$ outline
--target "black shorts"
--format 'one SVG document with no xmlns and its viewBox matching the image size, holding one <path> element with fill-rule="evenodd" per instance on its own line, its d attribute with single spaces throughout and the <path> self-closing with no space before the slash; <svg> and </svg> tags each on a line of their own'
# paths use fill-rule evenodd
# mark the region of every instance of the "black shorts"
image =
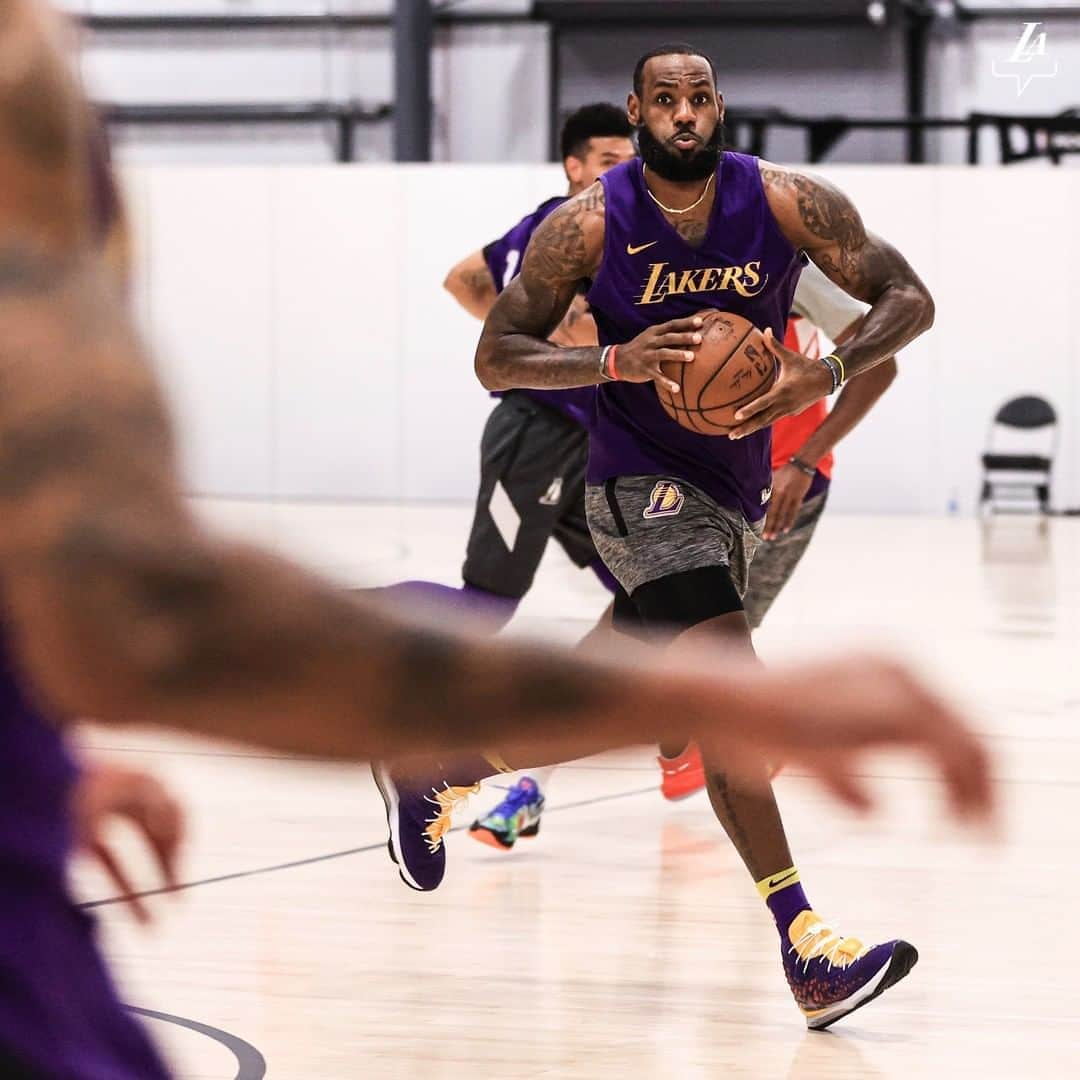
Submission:
<svg viewBox="0 0 1080 1080">
<path fill-rule="evenodd" d="M 585 515 L 584 481 L 588 455 L 588 435 L 584 428 L 561 413 L 518 392 L 509 392 L 493 410 L 485 426 L 481 446 L 481 483 L 462 573 L 464 582 L 500 596 L 520 599 L 528 592 L 549 539 L 554 536 L 577 566 L 586 567 L 598 558 Z"/>
</svg>

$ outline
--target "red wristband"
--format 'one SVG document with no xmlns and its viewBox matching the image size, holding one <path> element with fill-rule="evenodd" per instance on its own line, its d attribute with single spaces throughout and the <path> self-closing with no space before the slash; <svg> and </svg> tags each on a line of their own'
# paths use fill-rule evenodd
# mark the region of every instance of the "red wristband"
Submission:
<svg viewBox="0 0 1080 1080">
<path fill-rule="evenodd" d="M 610 379 L 614 381 L 619 379 L 616 366 L 616 356 L 618 345 L 612 345 L 607 356 L 607 373 Z"/>
</svg>

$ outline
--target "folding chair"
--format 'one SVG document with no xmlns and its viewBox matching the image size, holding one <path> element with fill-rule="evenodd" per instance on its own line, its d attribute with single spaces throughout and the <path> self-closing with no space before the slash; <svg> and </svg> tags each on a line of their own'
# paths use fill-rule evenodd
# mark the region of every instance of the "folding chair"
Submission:
<svg viewBox="0 0 1080 1080">
<path fill-rule="evenodd" d="M 1027 395 L 1011 399 L 999 408 L 990 424 L 986 452 L 982 455 L 983 477 L 978 509 L 990 512 L 1027 512 L 1035 509 L 1044 514 L 1049 513 L 1051 475 L 1059 438 L 1057 415 L 1052 405 L 1042 397 Z"/>
</svg>

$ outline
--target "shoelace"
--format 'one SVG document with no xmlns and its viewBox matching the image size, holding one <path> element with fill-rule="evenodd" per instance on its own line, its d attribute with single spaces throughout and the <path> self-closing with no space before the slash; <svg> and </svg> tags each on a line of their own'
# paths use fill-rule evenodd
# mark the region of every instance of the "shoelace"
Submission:
<svg viewBox="0 0 1080 1080">
<path fill-rule="evenodd" d="M 817 959 L 826 959 L 828 966 L 826 970 L 830 971 L 835 966 L 843 970 L 868 953 L 869 947 L 863 945 L 859 939 L 843 937 L 822 922 L 809 925 L 803 935 L 794 942 L 789 951 L 797 954 L 800 960 L 804 961 L 804 972 L 808 971 L 810 963 Z"/>
<path fill-rule="evenodd" d="M 437 814 L 425 822 L 424 836 L 432 855 L 438 851 L 444 837 L 451 827 L 453 811 L 458 804 L 472 795 L 479 793 L 481 786 L 479 782 L 470 786 L 452 786 L 447 783 L 442 791 L 432 787 L 432 796 L 425 796 L 425 800 L 439 808 Z"/>
<path fill-rule="evenodd" d="M 527 787 L 522 780 L 511 786 L 495 785 L 509 794 L 490 812 L 488 816 L 497 816 L 508 817 L 525 807 L 538 793 L 538 789 L 534 787 Z"/>
</svg>

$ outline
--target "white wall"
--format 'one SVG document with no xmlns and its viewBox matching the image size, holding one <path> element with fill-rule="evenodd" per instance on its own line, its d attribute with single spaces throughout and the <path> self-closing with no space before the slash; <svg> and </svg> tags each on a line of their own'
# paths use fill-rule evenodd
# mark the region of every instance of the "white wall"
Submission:
<svg viewBox="0 0 1080 1080">
<path fill-rule="evenodd" d="M 445 271 L 455 260 L 493 238 L 565 182 L 553 166 L 223 167 L 217 168 L 133 167 L 124 172 L 141 250 L 138 305 L 159 348 L 161 368 L 181 419 L 191 485 L 200 492 L 235 495 L 468 500 L 476 489 L 478 440 L 490 404 L 471 371 L 478 326 L 440 288 Z M 1065 436 L 1056 492 L 1060 504 L 1080 503 L 1080 391 L 1075 373 L 1080 359 L 1080 264 L 1080 173 L 1070 170 L 834 167 L 826 172 L 855 198 L 871 228 L 898 243 L 938 299 L 937 326 L 901 358 L 901 376 L 874 414 L 840 449 L 834 505 L 843 509 L 942 513 L 954 492 L 969 510 L 976 492 L 979 454 L 989 416 L 1005 397 L 1028 391 L 1048 394 L 1063 415 Z"/>
</svg>

